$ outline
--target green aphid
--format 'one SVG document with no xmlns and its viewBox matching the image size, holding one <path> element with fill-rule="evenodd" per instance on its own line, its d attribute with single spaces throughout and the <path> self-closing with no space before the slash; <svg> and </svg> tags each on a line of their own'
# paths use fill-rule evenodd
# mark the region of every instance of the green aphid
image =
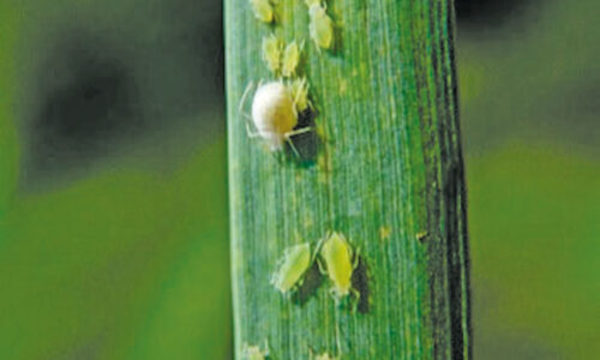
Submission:
<svg viewBox="0 0 600 360">
<path fill-rule="evenodd" d="M 331 292 L 338 300 L 352 293 L 358 297 L 359 294 L 352 286 L 351 280 L 354 269 L 357 268 L 359 256 L 355 254 L 351 246 L 342 234 L 334 232 L 320 242 L 320 249 L 319 253 L 320 257 L 319 266 L 322 272 L 327 275 L 333 284 Z"/>
<path fill-rule="evenodd" d="M 289 85 L 294 102 L 297 113 L 301 113 L 312 104 L 308 98 L 308 90 L 309 86 L 305 77 L 300 79 L 296 79 L 292 81 Z"/>
<path fill-rule="evenodd" d="M 272 73 L 276 75 L 279 71 L 281 66 L 281 62 L 282 44 L 279 38 L 272 34 L 267 37 L 263 37 L 262 46 L 262 56 L 269 69 Z"/>
<path fill-rule="evenodd" d="M 295 40 L 288 44 L 283 52 L 282 65 L 282 76 L 287 77 L 292 77 L 295 73 L 300 59 L 300 55 L 303 45 L 302 43 L 299 47 Z"/>
<path fill-rule="evenodd" d="M 269 353 L 268 344 L 266 340 L 265 341 L 265 350 L 261 350 L 259 346 L 253 345 L 255 346 L 249 346 L 249 345 L 245 343 L 243 349 L 243 358 L 247 360 L 264 360 L 268 357 Z"/>
<path fill-rule="evenodd" d="M 273 22 L 275 17 L 274 14 L 273 4 L 268 0 L 249 0 L 253 11 L 256 18 L 262 22 L 269 23 Z"/>
<path fill-rule="evenodd" d="M 320 0 L 306 0 L 306 4 L 308 7 L 309 16 L 310 20 L 309 29 L 310 36 L 317 46 L 319 48 L 329 49 L 331 47 L 333 40 L 333 22 L 326 12 L 326 7 L 322 6 Z"/>
<path fill-rule="evenodd" d="M 284 251 L 284 255 L 280 262 L 277 271 L 271 276 L 271 282 L 281 293 L 285 294 L 294 289 L 301 284 L 303 275 L 310 266 L 313 260 L 311 254 L 310 245 L 309 242 L 289 247 Z"/>
</svg>

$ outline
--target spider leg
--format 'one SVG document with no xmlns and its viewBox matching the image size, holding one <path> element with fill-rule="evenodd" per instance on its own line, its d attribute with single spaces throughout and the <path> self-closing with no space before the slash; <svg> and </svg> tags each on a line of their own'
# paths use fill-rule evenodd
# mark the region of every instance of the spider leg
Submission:
<svg viewBox="0 0 600 360">
<path fill-rule="evenodd" d="M 261 136 L 259 132 L 253 132 L 251 128 L 250 129 L 250 125 L 247 121 L 246 125 L 246 129 L 247 135 L 249 138 L 256 138 Z"/>
<path fill-rule="evenodd" d="M 243 113 L 243 108 L 245 104 L 246 99 L 250 92 L 254 84 L 252 80 L 247 86 L 240 100 L 240 101 L 238 109 L 240 113 Z M 260 82 L 259 85 L 260 87 Z"/>
</svg>

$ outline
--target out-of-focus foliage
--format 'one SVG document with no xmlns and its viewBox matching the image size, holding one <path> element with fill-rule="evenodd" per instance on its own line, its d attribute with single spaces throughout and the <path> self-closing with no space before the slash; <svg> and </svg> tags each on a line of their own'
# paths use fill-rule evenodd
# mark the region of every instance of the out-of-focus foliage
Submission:
<svg viewBox="0 0 600 360">
<path fill-rule="evenodd" d="M 595 14 L 600 10 L 600 3 L 590 0 L 572 1 L 528 1 L 512 9 L 501 24 L 480 22 L 459 28 L 458 56 L 459 88 L 462 97 L 461 115 L 466 156 L 472 262 L 473 313 L 475 356 L 482 359 L 546 359 L 550 358 L 573 359 L 593 358 L 600 350 L 597 336 L 600 332 L 600 289 L 596 278 L 600 269 L 600 222 L 599 157 L 600 131 L 598 98 L 600 94 L 600 45 L 595 39 L 599 33 Z"/>
<path fill-rule="evenodd" d="M 221 130 L 215 138 L 215 129 L 223 129 L 222 96 L 212 76 L 221 73 L 213 63 L 220 55 L 205 49 L 218 48 L 219 36 L 205 34 L 203 16 L 213 14 L 214 28 L 218 28 L 220 11 L 213 6 L 205 11 L 194 1 L 120 1 L 94 2 L 29 0 L 18 2 L 0 2 L 0 205 L 0 359 L 225 359 L 230 352 L 230 306 L 224 144 Z M 139 117 L 133 130 L 122 126 L 131 122 L 127 112 L 116 111 L 123 104 Z M 134 89 L 134 95 L 121 100 L 122 76 L 132 78 L 126 90 Z M 112 71 L 121 67 L 130 72 Z"/>
<path fill-rule="evenodd" d="M 0 313 L 0 359 L 71 358 L 110 359 L 226 359 L 230 345 L 229 281 L 224 142 L 206 141 L 225 121 L 215 107 L 187 104 L 179 109 L 181 89 L 192 92 L 190 98 L 207 99 L 208 93 L 192 93 L 203 73 L 188 77 L 180 71 L 170 78 L 169 72 L 198 64 L 208 75 L 220 72 L 219 53 L 201 51 L 214 42 L 219 22 L 209 32 L 202 25 L 185 27 L 182 20 L 173 31 L 169 17 L 146 18 L 186 5 L 186 1 L 79 2 L 30 0 L 18 2 L 0 2 Z M 588 359 L 598 355 L 600 289 L 596 286 L 600 262 L 599 153 L 600 46 L 596 19 L 600 4 L 594 0 L 564 1 L 528 1 L 502 14 L 500 23 L 487 11 L 485 21 L 459 21 L 457 56 L 468 186 L 472 263 L 475 357 L 482 359 Z M 40 94 L 26 92 L 36 82 L 36 60 L 47 58 L 48 44 L 36 43 L 34 33 L 46 32 L 50 25 L 79 21 L 79 26 L 120 40 L 139 77 L 141 102 L 150 118 L 145 137 L 111 142 L 111 150 L 85 158 L 70 158 L 60 171 L 42 171 L 27 179 L 28 133 L 23 104 L 34 109 Z M 190 14 L 212 13 L 219 19 L 214 2 L 193 2 L 198 5 Z M 167 51 L 159 45 L 192 37 Z M 222 107 L 220 92 L 209 99 Z M 197 122 L 217 124 L 214 128 L 193 125 Z M 127 14 L 139 14 L 129 25 Z M 198 48 L 185 50 L 188 43 L 197 43 Z"/>
</svg>

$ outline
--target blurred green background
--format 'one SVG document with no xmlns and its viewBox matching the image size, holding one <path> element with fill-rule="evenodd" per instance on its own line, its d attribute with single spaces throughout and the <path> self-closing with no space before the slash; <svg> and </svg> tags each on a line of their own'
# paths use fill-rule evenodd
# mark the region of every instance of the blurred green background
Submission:
<svg viewBox="0 0 600 360">
<path fill-rule="evenodd" d="M 0 0 L 0 359 L 229 359 L 231 344 L 231 324 L 228 256 L 221 20 L 220 2 L 181 0 L 76 1 Z M 592 359 L 600 352 L 600 220 L 600 124 L 600 45 L 596 20 L 600 5 L 596 0 L 558 1 L 527 1 L 457 0 L 458 20 L 457 57 L 463 138 L 467 173 L 471 248 L 475 356 L 484 359 Z"/>
</svg>

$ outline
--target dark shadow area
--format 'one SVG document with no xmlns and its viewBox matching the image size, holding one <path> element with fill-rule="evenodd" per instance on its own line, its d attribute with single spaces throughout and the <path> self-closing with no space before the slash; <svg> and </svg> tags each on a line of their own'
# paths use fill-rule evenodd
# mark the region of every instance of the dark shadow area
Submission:
<svg viewBox="0 0 600 360">
<path fill-rule="evenodd" d="M 320 272 L 316 260 L 312 265 L 306 272 L 304 276 L 304 280 L 301 286 L 293 293 L 292 298 L 293 303 L 302 306 L 313 296 L 315 295 L 318 288 L 322 285 L 324 277 Z"/>
<path fill-rule="evenodd" d="M 353 299 L 353 301 L 358 301 L 356 308 L 358 312 L 364 314 L 370 312 L 370 292 L 368 280 L 368 267 L 365 258 L 361 256 L 359 256 L 357 267 L 354 269 L 351 280 L 352 287 L 358 291 L 359 297 L 358 299 Z"/>
<path fill-rule="evenodd" d="M 472 334 L 470 311 L 470 297 L 468 293 L 463 294 L 463 288 L 470 289 L 469 268 L 469 254 L 467 236 L 466 214 L 460 212 L 460 209 L 466 209 L 464 178 L 464 173 L 462 163 L 452 163 L 447 170 L 443 191 L 444 201 L 447 204 L 445 208 L 446 230 L 446 255 L 448 267 L 447 279 L 449 292 L 449 300 L 451 332 L 452 352 L 454 359 L 471 358 L 472 347 L 468 348 L 469 353 L 464 354 L 464 325 L 468 334 Z M 463 254 L 464 258 L 463 264 L 457 254 Z M 463 300 L 467 302 L 466 311 L 463 307 Z M 465 326 L 463 320 L 467 322 Z"/>
<path fill-rule="evenodd" d="M 488 27 L 500 26 L 512 16 L 522 11 L 525 6 L 530 2 L 526 0 L 455 0 L 456 15 L 459 26 Z"/>
<path fill-rule="evenodd" d="M 27 133 L 29 148 L 27 152 L 27 181 L 43 178 L 45 174 L 65 167 L 78 166 L 87 166 L 88 161 L 103 153 L 110 153 L 115 140 L 134 137 L 145 128 L 140 107 L 139 90 L 133 76 L 130 62 L 109 43 L 83 32 L 69 32 L 56 45 L 52 53 L 48 54 L 38 81 L 37 89 L 39 100 L 38 109 L 31 112 L 32 118 L 27 127 Z"/>
<path fill-rule="evenodd" d="M 139 158 L 141 167 L 169 168 L 177 166 L 173 160 L 182 161 L 199 144 L 212 141 L 224 131 L 223 111 L 224 101 L 224 60 L 221 4 L 184 0 L 157 0 L 153 6 L 145 6 L 141 0 L 132 0 L 141 7 L 122 6 L 115 9 L 112 3 L 91 3 L 87 6 L 70 6 L 69 2 L 56 6 L 56 14 L 64 6 L 66 16 L 46 15 L 44 3 L 27 8 L 25 28 L 28 34 L 19 45 L 20 73 L 22 92 L 17 102 L 18 124 L 23 149 L 20 188 L 29 191 L 62 185 L 129 158 Z"/>
<path fill-rule="evenodd" d="M 294 152 L 289 143 L 286 143 L 285 152 L 287 156 L 295 161 L 299 165 L 309 167 L 309 166 L 314 166 L 321 142 L 317 135 L 316 130 L 315 119 L 318 115 L 317 111 L 309 107 L 304 111 L 298 114 L 298 123 L 294 130 L 306 128 L 310 128 L 311 130 L 307 132 L 293 136 L 290 139 L 298 154 Z"/>
</svg>

